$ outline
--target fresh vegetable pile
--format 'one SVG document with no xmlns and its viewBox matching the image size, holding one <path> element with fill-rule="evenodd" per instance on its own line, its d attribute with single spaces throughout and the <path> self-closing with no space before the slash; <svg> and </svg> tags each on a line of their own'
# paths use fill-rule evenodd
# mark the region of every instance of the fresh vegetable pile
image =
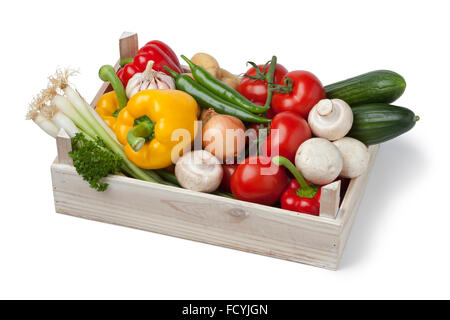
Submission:
<svg viewBox="0 0 450 320">
<path fill-rule="evenodd" d="M 167 44 L 157 40 L 149 42 L 139 50 L 135 57 L 121 61 L 121 67 L 117 71 L 110 65 L 103 65 L 98 72 L 101 80 L 109 82 L 113 90 L 104 94 L 98 101 L 95 111 L 67 81 L 73 72 L 59 70 L 49 78 L 49 84 L 31 103 L 27 116 L 52 137 L 56 137 L 62 128 L 72 138 L 72 150 L 69 154 L 78 173 L 96 190 L 103 191 L 109 186 L 103 179 L 111 174 L 118 174 L 155 183 L 159 183 L 266 205 L 278 206 L 284 209 L 314 215 L 319 215 L 321 187 L 340 179 L 351 179 L 362 175 L 367 168 L 369 160 L 368 145 L 377 144 L 390 140 L 410 130 L 419 118 L 411 110 L 390 104 L 403 95 L 406 85 L 405 80 L 397 73 L 385 70 L 374 71 L 332 84 L 324 87 L 316 75 L 308 71 L 287 69 L 278 63 L 275 56 L 265 64 L 247 63 L 251 66 L 241 78 L 220 67 L 217 59 L 205 53 L 197 53 L 190 59 L 181 55 L 187 66 L 181 66 L 177 56 Z"/>
</svg>

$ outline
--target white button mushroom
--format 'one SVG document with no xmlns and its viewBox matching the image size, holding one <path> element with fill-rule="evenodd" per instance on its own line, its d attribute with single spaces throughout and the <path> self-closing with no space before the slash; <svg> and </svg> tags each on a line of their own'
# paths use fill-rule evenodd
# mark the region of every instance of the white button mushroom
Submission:
<svg viewBox="0 0 450 320">
<path fill-rule="evenodd" d="M 175 174 L 180 185 L 184 188 L 195 191 L 204 192 L 213 192 L 218 188 L 222 180 L 223 174 L 223 169 L 218 159 L 209 152 L 204 150 L 195 150 L 197 151 L 190 152 L 182 156 L 177 162 L 175 168 Z"/>
<path fill-rule="evenodd" d="M 333 143 L 339 150 L 343 158 L 343 168 L 340 174 L 340 176 L 347 178 L 354 178 L 359 176 L 364 173 L 368 166 L 370 156 L 369 155 L 368 148 L 361 142 L 353 138 L 345 137 L 333 142 Z"/>
<path fill-rule="evenodd" d="M 328 140 L 321 138 L 312 138 L 302 143 L 296 153 L 295 160 L 295 164 L 297 168 L 303 175 L 306 179 L 315 184 L 320 185 L 328 184 L 334 181 L 339 175 L 343 166 L 343 159 L 338 149 Z"/>
<path fill-rule="evenodd" d="M 333 141 L 344 137 L 351 129 L 353 121 L 353 113 L 349 105 L 344 101 L 340 99 L 321 99 L 310 111 L 308 118 L 308 122 L 315 136 L 327 139 Z"/>
</svg>

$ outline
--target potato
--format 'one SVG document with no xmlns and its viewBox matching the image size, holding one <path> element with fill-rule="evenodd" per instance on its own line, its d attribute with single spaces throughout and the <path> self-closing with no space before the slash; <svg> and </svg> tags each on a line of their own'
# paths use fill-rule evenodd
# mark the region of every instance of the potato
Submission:
<svg viewBox="0 0 450 320">
<path fill-rule="evenodd" d="M 205 53 L 196 53 L 191 59 L 192 62 L 203 67 L 216 78 L 220 79 L 221 75 L 220 68 L 218 63 L 216 59 L 210 55 Z"/>
<path fill-rule="evenodd" d="M 224 69 L 221 69 L 222 78 L 220 80 L 227 85 L 236 90 L 239 86 L 240 82 L 241 81 L 239 77 L 231 73 Z"/>
<path fill-rule="evenodd" d="M 238 79 L 232 78 L 222 78 L 221 80 L 222 82 L 235 90 L 237 90 L 239 86 L 240 82 Z"/>
<path fill-rule="evenodd" d="M 224 69 L 219 69 L 221 70 L 221 74 L 222 78 L 238 78 L 237 76 Z"/>
<path fill-rule="evenodd" d="M 206 53 L 197 53 L 190 59 L 193 63 L 203 67 L 216 78 L 220 80 L 227 85 L 236 90 L 240 83 L 240 78 L 226 70 L 220 68 L 219 64 L 215 58 L 210 55 Z M 192 73 L 188 75 L 192 77 Z"/>
</svg>

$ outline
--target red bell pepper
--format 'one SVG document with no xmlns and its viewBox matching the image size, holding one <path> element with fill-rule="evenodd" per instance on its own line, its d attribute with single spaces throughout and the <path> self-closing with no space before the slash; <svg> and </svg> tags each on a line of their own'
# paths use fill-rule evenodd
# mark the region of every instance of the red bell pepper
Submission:
<svg viewBox="0 0 450 320">
<path fill-rule="evenodd" d="M 271 105 L 276 114 L 285 111 L 293 111 L 299 114 L 307 120 L 309 112 L 315 104 L 326 97 L 325 91 L 319 79 L 313 74 L 307 71 L 298 70 L 287 73 L 279 83 L 271 86 L 271 90 L 274 91 Z"/>
<path fill-rule="evenodd" d="M 162 42 L 157 40 L 149 42 L 138 51 L 137 55 L 133 58 L 133 62 L 128 63 L 116 73 L 123 84 L 125 89 L 130 78 L 135 74 L 144 72 L 150 60 L 154 61 L 153 70 L 163 72 L 170 75 L 166 70 L 161 67 L 166 66 L 180 73 L 184 73 L 175 54 L 172 49 Z"/>
<path fill-rule="evenodd" d="M 157 45 L 163 52 L 167 54 L 172 61 L 178 65 L 180 65 L 180 63 L 177 56 L 173 50 L 166 44 L 163 42 L 159 40 L 153 40 L 149 42 L 138 51 L 138 53 L 142 52 L 146 52 L 146 47 L 153 44 L 153 45 Z"/>
<path fill-rule="evenodd" d="M 269 205 L 276 203 L 279 199 L 288 182 L 284 169 L 277 166 L 272 163 L 270 158 L 262 156 L 255 156 L 248 158 L 238 166 L 231 178 L 231 191 L 236 199 L 262 204 Z"/>
<path fill-rule="evenodd" d="M 298 114 L 290 111 L 286 111 L 278 114 L 273 117 L 270 128 L 270 133 L 262 147 L 262 151 L 264 155 L 272 157 L 279 155 L 287 158 L 291 161 L 294 161 L 296 152 L 299 146 L 305 141 L 311 138 L 312 136 L 310 128 L 306 120 Z"/>
<path fill-rule="evenodd" d="M 310 184 L 308 184 L 302 175 L 288 159 L 280 156 L 278 156 L 271 159 L 274 163 L 280 166 L 285 166 L 292 174 L 296 178 L 289 182 L 288 186 L 283 193 L 281 197 L 281 207 L 284 209 L 308 214 L 317 216 L 319 215 L 320 205 L 321 187 Z"/>
</svg>

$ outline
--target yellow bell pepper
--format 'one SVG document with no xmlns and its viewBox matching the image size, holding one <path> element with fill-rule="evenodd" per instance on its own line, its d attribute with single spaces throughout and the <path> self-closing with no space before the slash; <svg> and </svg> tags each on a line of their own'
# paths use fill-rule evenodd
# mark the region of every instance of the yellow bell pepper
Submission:
<svg viewBox="0 0 450 320">
<path fill-rule="evenodd" d="M 96 107 L 96 111 L 108 126 L 114 131 L 115 126 L 117 118 L 112 114 L 118 110 L 119 104 L 115 91 L 111 91 L 103 95 L 98 101 Z"/>
<path fill-rule="evenodd" d="M 186 93 L 178 90 L 164 89 L 166 90 L 144 90 L 134 95 L 129 101 L 126 107 L 121 110 L 117 118 L 114 131 L 120 143 L 125 146 L 125 152 L 129 160 L 138 166 L 145 169 L 157 169 L 164 168 L 172 164 L 177 159 L 172 159 L 172 150 L 177 146 L 176 151 L 192 143 L 197 132 L 197 118 L 198 106 L 193 97 Z M 172 135 L 176 129 L 185 129 L 185 135 Z M 181 154 L 176 154 L 175 158 Z"/>
</svg>

